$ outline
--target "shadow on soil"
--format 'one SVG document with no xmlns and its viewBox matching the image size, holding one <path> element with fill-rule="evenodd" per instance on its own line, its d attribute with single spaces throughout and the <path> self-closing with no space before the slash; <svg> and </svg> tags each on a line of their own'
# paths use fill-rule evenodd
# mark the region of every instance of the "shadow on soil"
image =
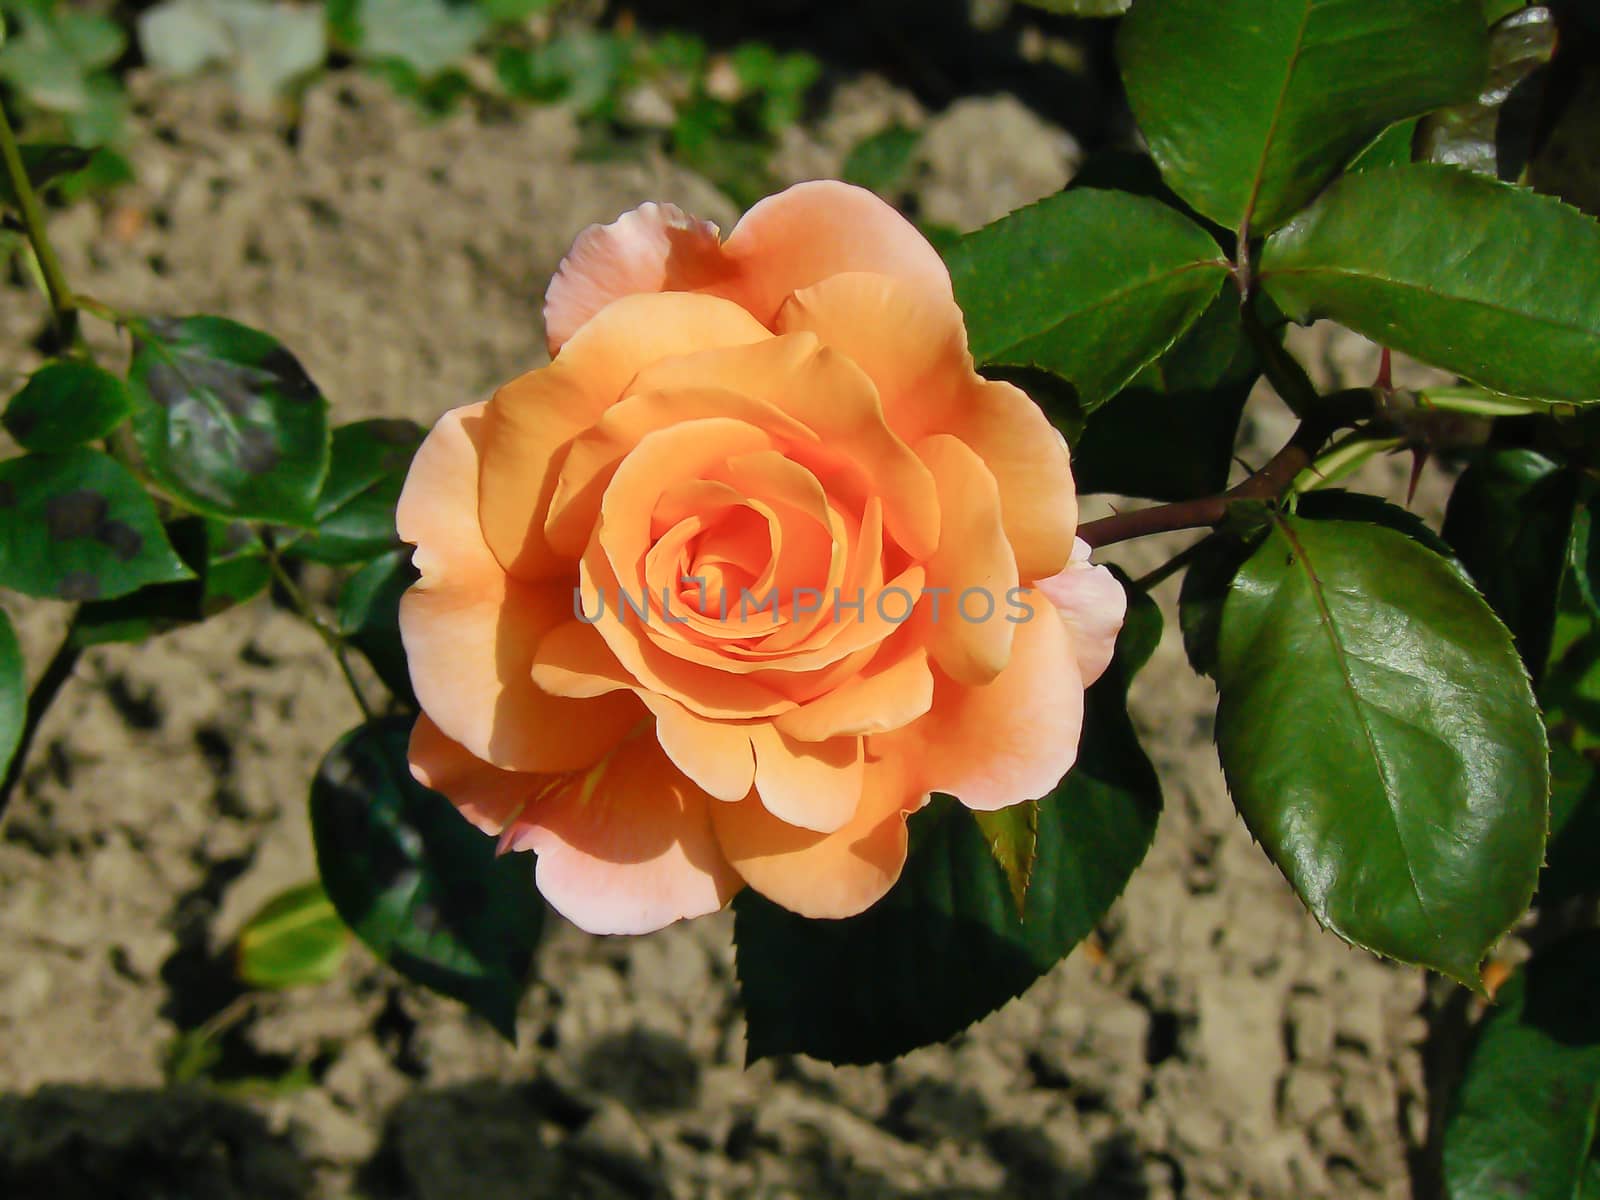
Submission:
<svg viewBox="0 0 1600 1200">
<path fill-rule="evenodd" d="M 311 1195 L 311 1171 L 290 1139 L 274 1134 L 258 1113 L 199 1088 L 114 1089 L 69 1085 L 46 1085 L 28 1097 L 0 1096 L 0 1195 L 12 1200 L 303 1200 Z"/>
<path fill-rule="evenodd" d="M 658 1033 L 638 1029 L 596 1041 L 581 1058 L 571 1083 L 482 1081 L 412 1091 L 385 1115 L 376 1152 L 357 1170 L 354 1194 L 369 1200 L 668 1200 L 673 1194 L 660 1150 L 636 1119 L 692 1113 L 703 1099 L 701 1071 L 688 1045 Z M 27 1097 L 0 1096 L 0 1196 L 16 1200 L 305 1200 L 320 1194 L 314 1165 L 295 1128 L 276 1133 L 258 1112 L 206 1088 L 118 1089 L 49 1084 Z M 1137 1144 L 1126 1134 L 1102 1146 L 1089 1173 L 1064 1166 L 1041 1130 L 994 1125 L 977 1094 L 944 1084 L 922 1083 L 902 1092 L 877 1123 L 887 1133 L 912 1146 L 974 1141 L 1005 1166 L 1005 1182 L 1000 1189 L 909 1189 L 830 1143 L 823 1130 L 795 1142 L 746 1116 L 718 1136 L 684 1121 L 675 1136 L 682 1148 L 724 1164 L 704 1173 L 719 1194 L 759 1196 L 770 1190 L 836 1200 L 1071 1200 L 1144 1200 Z M 676 1194 L 694 1194 L 693 1180 L 672 1179 Z M 779 1064 L 779 1077 L 807 1087 L 803 1077 Z M 734 1180 L 770 1178 L 740 1194 Z M 742 1167 L 764 1157 L 776 1170 Z"/>
</svg>

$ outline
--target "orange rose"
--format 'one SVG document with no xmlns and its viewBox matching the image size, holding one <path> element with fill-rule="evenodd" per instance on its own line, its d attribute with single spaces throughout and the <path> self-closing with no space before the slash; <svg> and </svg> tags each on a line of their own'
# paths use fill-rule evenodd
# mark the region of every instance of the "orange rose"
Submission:
<svg viewBox="0 0 1600 1200">
<path fill-rule="evenodd" d="M 651 204 L 581 234 L 549 289 L 545 314 L 554 361 L 441 418 L 416 457 L 397 514 L 421 576 L 402 602 L 401 629 L 422 714 L 411 742 L 412 770 L 509 850 L 534 849 L 540 892 L 575 924 L 594 932 L 642 932 L 721 908 L 745 884 L 801 915 L 840 918 L 861 912 L 891 888 L 906 861 L 906 818 L 938 790 L 985 811 L 1044 796 L 1076 759 L 1086 685 L 1104 669 L 1124 613 L 1122 589 L 1076 542 L 1076 494 L 1064 442 L 1022 391 L 976 375 L 945 265 L 916 229 L 870 193 L 834 181 L 800 184 L 751 208 L 728 239 L 670 206 Z"/>
</svg>

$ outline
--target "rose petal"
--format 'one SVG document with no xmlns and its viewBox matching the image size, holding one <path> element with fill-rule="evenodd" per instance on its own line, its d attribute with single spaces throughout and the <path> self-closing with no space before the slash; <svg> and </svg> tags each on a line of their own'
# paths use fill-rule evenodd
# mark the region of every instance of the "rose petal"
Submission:
<svg viewBox="0 0 1600 1200">
<path fill-rule="evenodd" d="M 652 534 L 651 515 L 669 483 L 702 477 L 730 457 L 771 448 L 771 435 L 754 425 L 722 416 L 682 422 L 647 434 L 617 468 L 601 499 L 598 539 L 619 579 L 635 589 L 643 583 L 642 569 Z"/>
<path fill-rule="evenodd" d="M 400 627 L 418 703 L 448 736 L 485 761 L 517 771 L 560 771 L 588 765 L 605 753 L 640 715 L 631 696 L 581 701 L 550 695 L 534 684 L 530 672 L 536 643 L 570 611 L 571 589 L 559 584 L 532 588 L 509 580 L 487 548 L 475 520 L 479 440 L 483 434 L 480 404 L 450 411 L 435 426 L 416 455 L 396 511 L 400 536 L 417 544 L 414 560 L 422 576 L 400 601 Z"/>
<path fill-rule="evenodd" d="M 748 884 L 773 901 L 801 915 L 816 918 L 845 918 L 863 912 L 890 890 L 904 867 L 907 849 L 905 817 L 925 804 L 929 796 L 913 787 L 905 764 L 895 756 L 865 763 L 861 800 L 851 821 L 834 833 L 819 833 L 799 828 L 772 815 L 757 797 L 712 807 L 711 816 L 718 840 L 731 863 Z"/>
<path fill-rule="evenodd" d="M 703 915 L 724 908 L 742 882 L 721 852 L 707 810 L 722 807 L 677 770 L 648 730 L 624 742 L 611 757 L 570 785 L 533 805 L 514 847 L 537 852 L 536 885 L 547 901 L 571 922 L 590 933 L 631 934 L 651 932 L 680 919 Z"/>
<path fill-rule="evenodd" d="M 787 736 L 769 724 L 761 723 L 751 726 L 748 733 L 756 751 L 755 786 L 761 802 L 771 814 L 792 825 L 824 833 L 832 833 L 849 823 L 861 800 L 864 769 L 864 739 L 857 736 L 840 736 L 825 741 L 805 742 Z"/>
<path fill-rule="evenodd" d="M 1022 597 L 1032 608 L 1032 617 L 1016 626 L 1016 640 L 1010 663 L 990 684 L 973 688 L 936 676 L 933 707 L 920 722 L 886 738 L 902 740 L 917 763 L 917 777 L 927 789 L 953 795 L 967 807 L 984 812 L 1043 797 L 1056 786 L 1076 759 L 1083 718 L 1084 690 L 1066 626 L 1045 597 L 1030 589 Z"/>
<path fill-rule="evenodd" d="M 932 553 L 938 541 L 939 506 L 931 474 L 909 446 L 888 426 L 878 394 L 870 378 L 845 356 L 824 345 L 783 384 L 771 400 L 781 410 L 795 417 L 818 435 L 820 445 L 797 447 L 794 452 L 804 462 L 848 462 L 859 467 L 883 501 L 885 528 L 913 557 L 922 558 Z"/>
<path fill-rule="evenodd" d="M 540 687 L 552 694 L 580 698 L 599 696 L 636 686 L 638 681 L 624 669 L 592 621 L 575 619 L 556 624 L 539 642 L 535 650 L 531 676 Z M 585 616 L 599 619 L 598 607 L 585 609 Z M 577 603 L 581 604 L 583 599 L 580 591 Z"/>
<path fill-rule="evenodd" d="M 1105 566 L 1089 563 L 1091 548 L 1081 539 L 1076 539 L 1072 559 L 1063 571 L 1036 584 L 1037 589 L 1046 596 L 1067 623 L 1074 652 L 1085 686 L 1093 684 L 1103 673 L 1112 659 L 1116 640 L 1126 615 L 1127 597 L 1123 587 Z"/>
<path fill-rule="evenodd" d="M 996 479 L 1001 499 L 1002 519 L 1017 559 L 1020 578 L 1027 583 L 1059 572 L 1069 559 L 1077 521 L 1076 496 L 1065 443 L 1034 402 L 1013 385 L 978 377 L 967 349 L 962 315 L 952 300 L 916 290 L 883 275 L 839 274 L 796 294 L 782 309 L 774 326 L 780 334 L 808 330 L 862 368 L 876 385 L 888 425 L 911 445 L 934 433 L 952 433 L 974 450 Z"/>
<path fill-rule="evenodd" d="M 474 825 L 515 849 L 536 851 L 535 883 L 546 900 L 572 922 L 592 933 L 643 933 L 722 908 L 742 884 L 721 853 L 706 814 L 707 798 L 674 770 L 646 729 L 622 743 L 606 760 L 587 771 L 566 776 L 507 772 L 479 760 L 422 716 L 413 732 L 410 749 L 411 769 L 421 783 L 448 796 Z"/>
<path fill-rule="evenodd" d="M 926 713 L 932 705 L 934 683 L 926 651 L 919 646 L 898 654 L 885 647 L 869 666 L 820 697 L 773 719 L 776 728 L 789 736 L 808 742 L 839 736 L 883 733 L 908 725 Z"/>
<path fill-rule="evenodd" d="M 597 538 L 580 562 L 580 585 L 585 612 L 594 614 L 605 608 L 594 629 L 602 636 L 624 672 L 643 688 L 674 699 L 702 717 L 736 720 L 769 717 L 796 706 L 794 701 L 766 686 L 742 676 L 686 661 L 670 654 L 654 643 L 648 618 L 640 618 L 630 606 L 619 612 L 618 601 L 625 594 L 638 599 L 636 583 L 629 592 L 621 586 Z"/>
<path fill-rule="evenodd" d="M 709 418 L 737 419 L 793 441 L 814 440 L 814 434 L 773 406 L 746 394 L 708 386 L 653 390 L 631 394 L 607 410 L 596 423 L 573 440 L 562 463 L 557 484 L 547 510 L 544 533 L 552 546 L 571 555 L 580 554 L 598 518 L 601 498 L 623 459 L 649 434 L 691 420 Z M 710 355 L 689 355 L 687 360 L 702 359 Z"/>
<path fill-rule="evenodd" d="M 771 334 L 735 304 L 710 296 L 668 293 L 628 296 L 606 307 L 568 340 L 554 364 L 526 374 L 497 390 L 484 413 L 483 459 L 479 492 L 479 512 L 485 541 L 506 569 L 527 580 L 570 575 L 572 553 L 554 550 L 544 535 L 544 520 L 555 494 L 568 442 L 598 421 L 643 366 L 673 355 L 766 339 Z"/>
<path fill-rule="evenodd" d="M 547 289 L 544 313 L 549 351 L 553 357 L 578 329 L 613 301 L 631 294 L 697 290 L 734 270 L 722 254 L 717 225 L 688 216 L 674 205 L 648 202 L 605 225 L 591 225 L 580 233 Z"/>
<path fill-rule="evenodd" d="M 445 795 L 473 825 L 487 834 L 498 836 L 508 824 L 525 811 L 545 777 L 498 769 L 471 754 L 466 748 L 446 736 L 426 714 L 420 714 L 409 741 L 408 757 L 413 776 L 424 786 Z"/>
<path fill-rule="evenodd" d="M 668 758 L 686 775 L 714 798 L 723 801 L 741 800 L 750 792 L 755 774 L 755 763 L 751 741 L 751 727 L 703 719 L 666 697 L 644 692 L 641 697 L 646 705 L 657 717 L 656 736 Z"/>
<path fill-rule="evenodd" d="M 926 598 L 917 610 L 927 646 L 941 669 L 960 684 L 985 684 L 995 678 L 1010 660 L 1016 625 L 1004 619 L 1006 599 L 1019 584 L 1016 563 L 1001 520 L 999 492 L 993 476 L 968 445 L 952 435 L 939 434 L 917 443 L 917 452 L 934 476 L 941 509 L 941 539 L 937 550 L 927 564 L 927 586 L 944 590 Z M 937 611 L 931 601 L 940 600 Z"/>
<path fill-rule="evenodd" d="M 803 182 L 761 201 L 748 210 L 729 235 L 723 253 L 738 267 L 737 279 L 719 286 L 764 323 L 769 324 L 788 295 L 843 271 L 871 271 L 898 278 L 914 289 L 948 299 L 952 294 L 949 273 L 937 252 L 911 223 L 873 193 L 835 180 Z"/>
</svg>

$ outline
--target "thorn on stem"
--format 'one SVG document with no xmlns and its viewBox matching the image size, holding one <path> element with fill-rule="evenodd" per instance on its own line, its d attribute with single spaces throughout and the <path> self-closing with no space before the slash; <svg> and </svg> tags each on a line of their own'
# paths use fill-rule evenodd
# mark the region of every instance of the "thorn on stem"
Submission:
<svg viewBox="0 0 1600 1200">
<path fill-rule="evenodd" d="M 1412 465 L 1408 486 L 1406 504 L 1409 509 L 1413 501 L 1421 475 L 1430 457 L 1430 449 L 1424 445 L 1411 447 Z"/>
<path fill-rule="evenodd" d="M 1380 359 L 1377 375 L 1372 386 L 1376 389 L 1386 392 L 1393 390 L 1392 375 L 1392 354 L 1390 348 L 1382 347 Z"/>
</svg>

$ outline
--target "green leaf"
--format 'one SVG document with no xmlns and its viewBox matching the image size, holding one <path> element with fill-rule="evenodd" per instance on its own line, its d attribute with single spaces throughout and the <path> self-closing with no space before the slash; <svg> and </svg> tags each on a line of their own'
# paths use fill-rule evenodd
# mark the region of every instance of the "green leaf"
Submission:
<svg viewBox="0 0 1600 1200">
<path fill-rule="evenodd" d="M 0 584 L 30 595 L 79 601 L 116 598 L 149 583 L 189 579 L 192 573 L 170 546 L 150 499 L 124 467 L 104 454 L 81 448 L 55 454 L 30 454 L 0 462 Z"/>
<path fill-rule="evenodd" d="M 1510 182 L 1519 181 L 1531 160 L 1539 130 L 1546 72 L 1556 47 L 1556 22 L 1549 8 L 1520 9 L 1494 27 L 1490 34 L 1488 80 L 1473 100 L 1436 111 L 1420 122 L 1417 144 L 1419 159 L 1459 166 Z"/>
<path fill-rule="evenodd" d="M 490 22 L 482 11 L 470 5 L 448 3 L 444 0 L 361 0 L 358 19 L 361 32 L 360 49 L 364 57 L 398 59 L 423 77 L 434 76 L 464 59 L 488 30 Z"/>
<path fill-rule="evenodd" d="M 1215 678 L 1217 674 L 1218 646 L 1224 605 L 1234 579 L 1258 543 L 1258 538 L 1245 536 L 1241 531 L 1224 530 L 1206 539 L 1186 570 L 1180 590 L 1179 607 L 1180 628 L 1187 658 L 1196 673 Z"/>
<path fill-rule="evenodd" d="M 1037 855 L 1038 801 L 1031 801 L 996 811 L 974 812 L 973 817 L 995 860 L 1004 875 L 1019 918 L 1025 920 L 1027 915 L 1026 900 L 1033 867 Z"/>
<path fill-rule="evenodd" d="M 1242 407 L 1259 374 L 1259 359 L 1243 335 L 1237 295 L 1226 288 L 1172 348 L 1134 377 L 1130 384 L 1088 418 L 1073 453 L 1073 471 L 1080 493 L 1108 492 L 1172 501 L 1216 494 L 1227 485 Z M 1163 431 L 1159 440 L 1148 437 L 1151 429 Z"/>
<path fill-rule="evenodd" d="M 1130 103 L 1157 162 L 1174 189 L 1198 210 L 1228 229 L 1272 230 L 1297 212 L 1349 161 L 1390 124 L 1475 95 L 1485 75 L 1485 38 L 1480 0 L 1239 0 L 1220 10 L 1213 0 L 1161 0 L 1135 6 L 1120 30 L 1119 52 Z"/>
<path fill-rule="evenodd" d="M 140 47 L 150 66 L 174 76 L 188 76 L 216 63 L 228 67 L 233 88 L 250 103 L 263 107 L 299 78 L 323 64 L 327 54 L 326 19 L 319 7 L 305 7 L 266 0 L 166 0 L 140 14 L 137 27 Z"/>
<path fill-rule="evenodd" d="M 35 191 L 41 191 L 64 176 L 77 172 L 87 166 L 92 156 L 92 151 L 68 144 L 38 143 L 19 146 L 26 176 Z M 0 207 L 17 207 L 18 200 L 8 174 L 0 171 Z"/>
<path fill-rule="evenodd" d="M 1406 962 L 1429 966 L 1474 988 L 1482 954 L 1527 908 L 1544 852 L 1549 784 L 1545 734 L 1527 677 L 1508 633 L 1473 589 L 1445 560 L 1391 528 L 1340 520 L 1318 521 L 1276 514 L 1268 535 L 1235 577 L 1224 606 L 1219 637 L 1217 742 L 1230 789 L 1249 828 L 1322 924 L 1354 944 Z"/>
<path fill-rule="evenodd" d="M 80 646 L 120 642 L 139 642 L 183 625 L 201 621 L 254 597 L 266 589 L 272 577 L 261 542 L 248 526 L 207 518 L 189 517 L 170 522 L 165 529 L 172 544 L 195 578 L 181 582 L 153 584 L 117 599 L 84 603 L 75 616 L 70 636 Z"/>
<path fill-rule="evenodd" d="M 1267 526 L 1264 506 L 1237 507 L 1215 538 L 1208 539 L 1187 569 L 1180 594 L 1180 623 L 1186 652 L 1195 671 L 1215 677 L 1220 620 L 1227 594 L 1238 570 L 1247 561 Z M 1440 556 L 1465 581 L 1471 578 L 1455 558 L 1453 548 L 1416 515 L 1371 495 L 1325 487 L 1299 496 L 1296 510 L 1300 516 L 1316 520 L 1346 520 L 1381 526 L 1402 534 Z"/>
<path fill-rule="evenodd" d="M 1590 929 L 1542 951 L 1502 987 L 1478 1037 L 1447 1118 L 1443 1142 L 1443 1181 L 1451 1200 L 1577 1200 L 1593 1180 L 1597 1123 L 1600 1119 L 1600 1005 L 1600 934 Z"/>
<path fill-rule="evenodd" d="M 1484 0 L 1485 20 L 1492 26 L 1507 16 L 1522 9 L 1526 6 L 1527 0 Z"/>
<path fill-rule="evenodd" d="M 514 1042 L 516 1011 L 542 924 L 543 904 L 534 888 L 531 855 L 496 856 L 496 842 L 470 825 L 447 799 L 414 780 L 406 760 L 411 718 L 383 718 L 352 730 L 329 751 L 312 782 L 310 799 L 312 828 L 322 883 L 340 916 L 376 955 L 411 980 L 464 1003 Z"/>
<path fill-rule="evenodd" d="M 328 464 L 327 402 L 298 361 L 275 338 L 223 318 L 200 316 L 177 320 L 153 320 L 137 326 L 135 352 L 128 376 L 135 402 L 133 428 L 142 457 L 157 480 L 192 507 L 214 516 L 302 526 L 310 523 Z"/>
<path fill-rule="evenodd" d="M 901 878 L 887 896 L 860 916 L 844 920 L 806 920 L 746 890 L 734 900 L 738 975 L 748 1026 L 748 1060 L 795 1051 L 840 1064 L 881 1061 L 948 1038 L 1026 989 L 1063 957 L 1100 921 L 1149 847 L 1161 806 L 1159 783 L 1127 716 L 1125 696 L 1135 650 L 1149 644 L 1161 618 L 1148 596 L 1130 595 L 1129 623 L 1110 669 L 1089 691 L 1079 762 L 1052 794 L 1038 802 L 1036 853 L 1027 896 L 1027 920 L 1019 919 L 1010 888 L 971 812 L 941 797 L 911 822 L 911 853 Z"/>
<path fill-rule="evenodd" d="M 557 4 L 560 0 L 477 0 L 478 7 L 495 23 L 523 23 L 530 17 L 549 10 Z"/>
<path fill-rule="evenodd" d="M 1405 165 L 1413 160 L 1413 144 L 1419 121 L 1413 119 L 1400 122 L 1390 126 L 1372 142 L 1352 161 L 1347 169 L 1353 173 L 1385 167 Z"/>
<path fill-rule="evenodd" d="M 1559 590 L 1566 565 L 1579 486 L 1578 475 L 1534 450 L 1502 449 L 1488 451 L 1463 473 L 1452 492 L 1442 532 L 1484 596 L 1510 630 L 1537 686 L 1549 655 Z"/>
<path fill-rule="evenodd" d="M 377 418 L 339 427 L 333 430 L 329 470 L 314 510 L 315 531 L 287 545 L 286 551 L 298 557 L 331 564 L 360 563 L 399 545 L 395 524 L 395 510 L 409 465 L 426 432 L 413 421 Z"/>
<path fill-rule="evenodd" d="M 88 111 L 95 104 L 94 83 L 105 81 L 92 73 L 121 57 L 127 42 L 120 24 L 103 14 L 75 11 L 63 6 L 30 6 L 23 10 L 22 33 L 0 45 L 0 78 L 11 83 L 38 107 L 58 112 L 75 113 Z"/>
<path fill-rule="evenodd" d="M 1345 520 L 1381 526 L 1403 535 L 1435 554 L 1462 580 L 1471 584 L 1471 575 L 1456 556 L 1454 548 L 1415 513 L 1372 495 L 1330 487 L 1303 494 L 1297 500 L 1295 510 L 1300 516 L 1315 520 Z"/>
<path fill-rule="evenodd" d="M 1329 317 L 1383 344 L 1507 394 L 1577 402 L 1600 399 L 1600 272 L 1574 270 L 1572 264 L 1600 261 L 1600 223 L 1553 199 L 1446 166 L 1416 164 L 1345 176 L 1293 223 L 1267 240 L 1259 276 L 1268 293 L 1298 321 Z"/>
<path fill-rule="evenodd" d="M 1165 352 L 1211 303 L 1228 268 L 1219 248 L 1206 232 L 1157 200 L 1089 188 L 1066 191 L 1017 211 L 963 238 L 948 256 L 957 299 L 967 319 L 971 350 L 980 365 L 1042 368 L 1072 382 L 1084 411 L 1092 410 L 1128 383 L 1139 370 Z"/>
<path fill-rule="evenodd" d="M 513 96 L 538 102 L 567 101 L 578 114 L 589 114 L 604 107 L 618 90 L 628 65 L 629 49 L 622 39 L 604 32 L 579 28 L 561 34 L 544 44 L 528 50 L 505 46 L 496 53 L 496 74 L 502 86 Z"/>
<path fill-rule="evenodd" d="M 5 429 L 26 449 L 42 451 L 66 450 L 108 436 L 129 414 L 133 402 L 122 380 L 91 363 L 75 360 L 61 360 L 40 368 L 6 406 L 3 418 Z"/>
<path fill-rule="evenodd" d="M 385 685 L 402 701 L 415 706 L 407 662 L 399 631 L 399 603 L 404 592 L 418 577 L 417 571 L 411 566 L 411 547 L 401 547 L 375 559 L 353 575 L 342 588 L 337 601 L 337 619 L 340 632 L 369 662 Z"/>
<path fill-rule="evenodd" d="M 921 140 L 921 132 L 895 124 L 868 136 L 856 144 L 847 155 L 841 171 L 841 178 L 847 182 L 866 188 L 887 196 L 893 196 L 902 191 Z"/>
<path fill-rule="evenodd" d="M 1127 12 L 1132 4 L 1132 0 L 1022 0 L 1028 5 L 1053 13 L 1081 17 L 1106 17 L 1117 16 Z"/>
<path fill-rule="evenodd" d="M 26 723 L 28 702 L 28 687 L 23 656 L 11 621 L 4 611 L 0 609 L 0 777 L 4 777 L 9 770 Z"/>
<path fill-rule="evenodd" d="M 242 981 L 252 987 L 278 989 L 322 983 L 337 975 L 348 950 L 349 933 L 319 881 L 312 881 L 287 889 L 268 901 L 241 928 L 234 947 L 235 972 Z"/>
</svg>

